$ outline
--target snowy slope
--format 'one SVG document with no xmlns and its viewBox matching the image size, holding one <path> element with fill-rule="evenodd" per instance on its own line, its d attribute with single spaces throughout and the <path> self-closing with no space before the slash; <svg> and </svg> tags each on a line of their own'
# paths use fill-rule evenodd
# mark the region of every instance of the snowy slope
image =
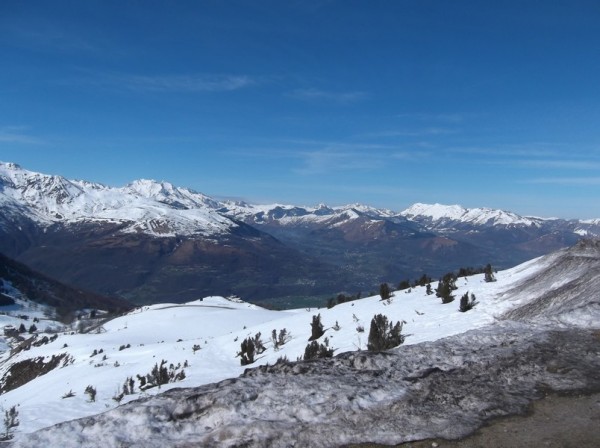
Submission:
<svg viewBox="0 0 600 448">
<path fill-rule="evenodd" d="M 0 204 L 15 213 L 22 213 L 42 225 L 47 225 L 58 222 L 63 223 L 75 223 L 83 221 L 126 223 L 126 232 L 142 232 L 159 236 L 182 235 L 211 235 L 226 232 L 237 226 L 234 222 L 214 210 L 216 203 L 206 196 L 187 189 L 178 188 L 168 183 L 145 180 L 136 181 L 122 188 L 113 188 L 99 184 L 82 181 L 70 181 L 60 176 L 54 176 L 28 171 L 15 164 L 0 162 Z"/>
<path fill-rule="evenodd" d="M 553 291 L 557 291 L 586 273 L 592 272 L 597 282 L 600 246 L 591 246 L 588 255 L 564 251 L 534 260 L 496 274 L 497 282 L 485 283 L 482 275 L 457 279 L 456 301 L 445 305 L 434 295 L 427 295 L 424 286 L 398 292 L 387 302 L 376 296 L 338 305 L 330 309 L 303 309 L 283 311 L 269 311 L 236 299 L 211 297 L 181 305 L 163 304 L 140 308 L 106 323 L 89 334 L 73 334 L 68 331 L 58 333 L 58 338 L 50 343 L 11 355 L 7 350 L 0 360 L 0 376 L 4 380 L 9 367 L 20 361 L 40 357 L 49 360 L 52 355 L 67 354 L 70 361 L 65 365 L 1 395 L 1 405 L 5 409 L 18 405 L 20 422 L 17 436 L 67 420 L 96 414 L 118 406 L 113 397 L 119 394 L 128 377 L 135 379 L 135 392 L 123 398 L 122 403 L 177 387 L 194 387 L 238 376 L 245 370 L 237 356 L 241 341 L 260 333 L 267 349 L 252 366 L 275 363 L 282 355 L 293 361 L 302 356 L 310 334 L 310 324 L 314 315 L 320 314 L 325 328 L 325 335 L 336 354 L 366 349 L 370 321 L 375 314 L 383 313 L 393 321 L 404 321 L 405 345 L 414 345 L 489 326 Z M 542 321 L 563 325 L 594 326 L 600 317 L 600 304 L 580 295 L 578 304 L 557 313 L 545 312 Z M 142 392 L 136 377 L 150 372 L 153 366 L 164 359 L 178 371 L 185 370 L 185 379 Z M 573 258 L 580 261 L 561 271 L 563 281 L 531 283 L 556 265 Z M 479 305 L 464 314 L 458 311 L 459 297 L 467 291 L 476 295 Z M 274 329 L 278 332 L 285 328 L 292 338 L 276 351 L 269 337 Z M 89 384 L 97 389 L 96 402 L 90 402 L 84 391 Z M 71 390 L 75 397 L 61 399 Z M 584 302 L 588 303 L 584 314 L 580 313 Z M 535 320 L 535 315 L 526 315 L 527 320 Z"/>
</svg>

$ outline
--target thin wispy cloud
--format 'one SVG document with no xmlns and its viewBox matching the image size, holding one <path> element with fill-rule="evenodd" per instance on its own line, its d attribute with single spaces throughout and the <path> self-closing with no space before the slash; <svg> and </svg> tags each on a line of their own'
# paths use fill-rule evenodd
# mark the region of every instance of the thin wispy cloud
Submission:
<svg viewBox="0 0 600 448">
<path fill-rule="evenodd" d="M 256 80 L 246 75 L 214 74 L 156 75 L 142 75 L 110 72 L 102 73 L 89 73 L 81 79 L 82 83 L 140 92 L 159 92 L 169 93 L 184 92 L 192 93 L 213 92 L 225 92 L 239 90 L 256 84 Z"/>
<path fill-rule="evenodd" d="M 513 158 L 524 157 L 558 157 L 562 155 L 562 151 L 559 149 L 555 149 L 550 146 L 535 144 L 529 146 L 519 145 L 512 145 L 489 147 L 482 146 L 478 147 L 453 147 L 447 148 L 447 151 L 451 153 L 478 156 L 488 156 Z"/>
<path fill-rule="evenodd" d="M 0 142 L 6 143 L 25 144 L 42 144 L 43 140 L 28 133 L 28 128 L 25 126 L 7 126 L 3 127 L 0 127 Z"/>
<path fill-rule="evenodd" d="M 494 147 L 450 148 L 446 150 L 451 154 L 466 156 L 464 160 L 468 162 L 472 160 L 476 163 L 507 166 L 521 169 L 534 170 L 552 170 L 575 171 L 600 170 L 600 159 L 591 152 L 582 150 L 575 150 L 558 145 L 533 145 L 529 146 L 525 145 L 521 146 L 517 145 Z"/>
<path fill-rule="evenodd" d="M 528 167 L 544 169 L 558 169 L 581 170 L 596 170 L 600 169 L 600 162 L 588 160 L 523 160 L 516 162 L 519 164 Z"/>
<path fill-rule="evenodd" d="M 463 122 L 464 118 L 464 115 L 455 113 L 448 114 L 444 114 L 422 113 L 414 112 L 416 113 L 403 113 L 396 115 L 397 118 L 404 119 L 423 121 L 434 121 L 455 124 Z"/>
<path fill-rule="evenodd" d="M 397 145 L 363 142 L 354 142 L 323 140 L 299 139 L 285 139 L 266 143 L 262 146 L 233 149 L 227 151 L 233 156 L 274 160 L 289 159 L 292 166 L 290 173 L 301 175 L 315 175 L 345 171 L 352 171 L 361 172 L 375 170 L 386 166 L 391 162 L 401 160 L 405 162 L 417 161 L 421 162 L 429 158 L 431 154 L 427 151 L 420 149 L 404 147 Z"/>
<path fill-rule="evenodd" d="M 288 96 L 297 100 L 310 101 L 327 102 L 341 104 L 350 104 L 364 100 L 369 96 L 364 92 L 359 91 L 341 92 L 327 91 L 314 88 L 310 88 L 306 89 L 298 89 L 288 93 Z"/>
<path fill-rule="evenodd" d="M 24 48 L 46 52 L 67 53 L 81 53 L 96 52 L 97 46 L 87 39 L 81 36 L 81 33 L 69 32 L 64 25 L 45 20 L 38 19 L 31 22 L 25 23 L 18 21 L 10 22 L 6 21 L 1 24 L 5 31 L 3 41 L 19 48 Z"/>
<path fill-rule="evenodd" d="M 430 128 L 412 129 L 404 129 L 375 132 L 361 134 L 356 136 L 358 138 L 385 138 L 408 137 L 423 137 L 454 134 L 458 133 L 459 131 L 455 129 L 435 127 L 428 127 Z"/>
<path fill-rule="evenodd" d="M 382 166 L 381 160 L 366 154 L 355 152 L 348 152 L 325 149 L 321 150 L 302 153 L 303 165 L 294 170 L 297 174 L 307 175 L 324 174 L 337 171 L 360 171 L 377 169 Z"/>
<path fill-rule="evenodd" d="M 522 181 L 521 183 L 528 184 L 548 184 L 570 186 L 591 186 L 600 185 L 600 177 L 548 177 L 544 178 L 536 178 Z"/>
</svg>

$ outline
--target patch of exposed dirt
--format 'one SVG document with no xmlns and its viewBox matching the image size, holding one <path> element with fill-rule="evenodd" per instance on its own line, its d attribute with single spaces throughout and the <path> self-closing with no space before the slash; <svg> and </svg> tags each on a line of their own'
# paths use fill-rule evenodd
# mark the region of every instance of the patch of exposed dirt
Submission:
<svg viewBox="0 0 600 448">
<path fill-rule="evenodd" d="M 45 374 L 56 368 L 63 362 L 68 362 L 69 356 L 66 352 L 59 355 L 53 355 L 47 362 L 45 357 L 38 357 L 17 362 L 12 364 L 0 382 L 0 395 L 17 388 L 40 376 Z"/>
<path fill-rule="evenodd" d="M 533 447 L 556 448 L 576 448 L 600 446 L 600 393 L 586 395 L 561 396 L 553 394 L 532 403 L 526 415 L 517 415 L 495 419 L 469 436 L 457 441 L 452 441 L 441 439 L 430 439 L 405 443 L 392 446 L 406 448 L 473 448 L 481 447 L 490 448 L 528 448 Z M 392 445 L 368 444 L 351 445 L 352 448 L 380 448 Z"/>
</svg>

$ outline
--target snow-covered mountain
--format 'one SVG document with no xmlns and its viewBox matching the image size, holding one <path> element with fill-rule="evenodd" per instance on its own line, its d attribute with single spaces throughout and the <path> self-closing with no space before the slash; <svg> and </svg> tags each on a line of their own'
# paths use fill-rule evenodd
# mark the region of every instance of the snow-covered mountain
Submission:
<svg viewBox="0 0 600 448">
<path fill-rule="evenodd" d="M 171 183 L 146 180 L 139 180 L 121 188 L 108 187 L 100 184 L 83 181 L 71 181 L 59 176 L 49 175 L 28 171 L 15 164 L 0 162 L 0 204 L 8 210 L 22 214 L 43 225 L 50 225 L 56 223 L 75 224 L 80 222 L 123 223 L 122 232 L 141 232 L 159 236 L 186 235 L 199 235 L 208 236 L 228 232 L 238 225 L 230 219 L 216 212 L 217 203 L 206 196 L 188 189 L 175 187 Z"/>
<path fill-rule="evenodd" d="M 304 227 L 342 226 L 360 218 L 369 218 L 372 222 L 386 220 L 425 224 L 429 228 L 454 228 L 461 223 L 473 226 L 515 226 L 540 227 L 549 222 L 566 222 L 562 220 L 520 216 L 511 212 L 486 208 L 465 208 L 459 205 L 425 204 L 417 203 L 400 212 L 357 204 L 333 207 L 323 204 L 313 207 L 280 204 L 260 205 L 229 201 L 219 201 L 189 189 L 175 186 L 170 183 L 151 180 L 137 180 L 123 187 L 117 188 L 80 180 L 68 180 L 62 177 L 29 171 L 16 164 L 0 162 L 0 203 L 2 207 L 25 214 L 43 223 L 91 221 L 112 221 L 129 223 L 124 231 L 139 231 L 151 233 L 159 236 L 174 233 L 182 235 L 191 234 L 211 234 L 225 231 L 237 225 L 230 218 L 250 224 Z M 592 237 L 600 224 L 600 219 L 593 220 L 567 221 L 581 228 L 573 231 L 587 230 L 586 234 Z"/>
<path fill-rule="evenodd" d="M 375 220 L 380 220 L 384 218 L 391 218 L 395 216 L 393 211 L 382 209 L 378 209 L 364 205 L 357 204 L 335 207 L 330 207 L 324 204 L 312 207 L 276 204 L 270 205 L 258 205 L 236 202 L 224 202 L 221 209 L 222 212 L 238 220 L 259 225 L 269 224 L 281 226 L 297 226 L 314 227 L 318 226 L 339 225 L 357 219 L 362 216 Z"/>
<path fill-rule="evenodd" d="M 507 267 L 573 244 L 582 238 L 600 235 L 600 220 L 579 221 L 522 217 L 510 212 L 481 208 L 468 209 L 458 206 L 416 204 L 401 212 L 375 208 L 360 204 L 332 207 L 323 204 L 313 207 L 277 204 L 261 205 L 216 200 L 200 193 L 165 182 L 138 180 L 119 188 L 28 171 L 12 163 L 0 163 L 0 252 L 64 282 L 107 295 L 114 295 L 141 303 L 190 300 L 201 295 L 218 294 L 248 294 L 255 300 L 296 296 L 322 298 L 324 294 L 353 293 L 371 290 L 383 281 L 394 283 L 426 273 L 437 277 L 458 266 L 481 266 L 490 262 L 499 267 Z"/>
<path fill-rule="evenodd" d="M 468 209 L 458 205 L 426 204 L 420 203 L 416 203 L 400 213 L 400 215 L 412 220 L 421 221 L 428 221 L 428 224 L 438 227 L 447 227 L 454 226 L 458 223 L 463 223 L 475 226 L 533 226 L 540 227 L 544 220 L 540 218 L 527 217 L 523 217 L 511 212 L 486 208 L 476 208 Z"/>
<path fill-rule="evenodd" d="M 332 308 L 269 311 L 235 298 L 209 297 L 188 303 L 144 306 L 112 320 L 78 324 L 88 331 L 73 333 L 70 328 L 33 335 L 26 343 L 7 338 L 12 350 L 6 350 L 0 357 L 0 392 L 4 409 L 17 408 L 20 425 L 10 429 L 18 446 L 255 446 L 334 446 L 362 442 L 396 443 L 428 437 L 459 437 L 479 427 L 486 419 L 522 411 L 541 389 L 566 391 L 600 387 L 598 376 L 587 374 L 600 368 L 600 340 L 586 329 L 599 327 L 600 307 L 596 291 L 600 288 L 600 242 L 586 241 L 572 247 L 495 274 L 496 282 L 485 282 L 483 274 L 457 278 L 455 296 L 475 294 L 478 305 L 466 312 L 459 312 L 459 300 L 444 305 L 435 295 L 428 295 L 425 286 L 395 292 L 388 301 L 376 296 L 339 304 Z M 383 354 L 366 352 L 371 318 L 382 313 L 394 321 L 403 321 L 404 345 Z M 325 331 L 318 341 L 334 350 L 335 359 L 293 362 L 304 355 L 315 315 L 319 315 Z M 265 349 L 250 366 L 240 366 L 241 341 L 259 336 Z M 159 387 L 150 387 L 145 377 L 163 366 L 167 380 Z M 0 317 L 0 321 L 15 326 L 14 315 L 26 312 L 17 308 Z M 15 375 L 34 363 L 38 373 L 15 381 Z M 4 294 L 19 295 L 12 286 L 5 283 Z M 284 328 L 287 336 L 278 339 Z"/>
</svg>

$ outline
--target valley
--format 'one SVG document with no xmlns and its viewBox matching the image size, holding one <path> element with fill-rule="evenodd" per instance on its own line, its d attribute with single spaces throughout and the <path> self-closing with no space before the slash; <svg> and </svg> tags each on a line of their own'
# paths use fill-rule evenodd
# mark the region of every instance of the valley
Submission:
<svg viewBox="0 0 600 448">
<path fill-rule="evenodd" d="M 290 298 L 299 296 L 315 307 L 340 293 L 363 296 L 377 289 L 381 281 L 395 285 L 404 280 L 413 280 L 425 273 L 435 279 L 461 266 L 479 268 L 490 262 L 502 269 L 571 245 L 583 238 L 600 235 L 600 220 L 565 220 L 524 217 L 508 212 L 483 208 L 467 209 L 457 206 L 416 204 L 399 213 L 358 204 L 335 207 L 326 206 L 254 205 L 236 201 L 218 201 L 200 193 L 165 182 L 139 180 L 118 188 L 29 171 L 12 163 L 0 163 L 0 252 L 62 282 L 108 296 L 119 297 L 138 305 L 165 302 L 180 303 L 210 295 L 238 295 L 251 302 L 290 307 Z"/>
</svg>

